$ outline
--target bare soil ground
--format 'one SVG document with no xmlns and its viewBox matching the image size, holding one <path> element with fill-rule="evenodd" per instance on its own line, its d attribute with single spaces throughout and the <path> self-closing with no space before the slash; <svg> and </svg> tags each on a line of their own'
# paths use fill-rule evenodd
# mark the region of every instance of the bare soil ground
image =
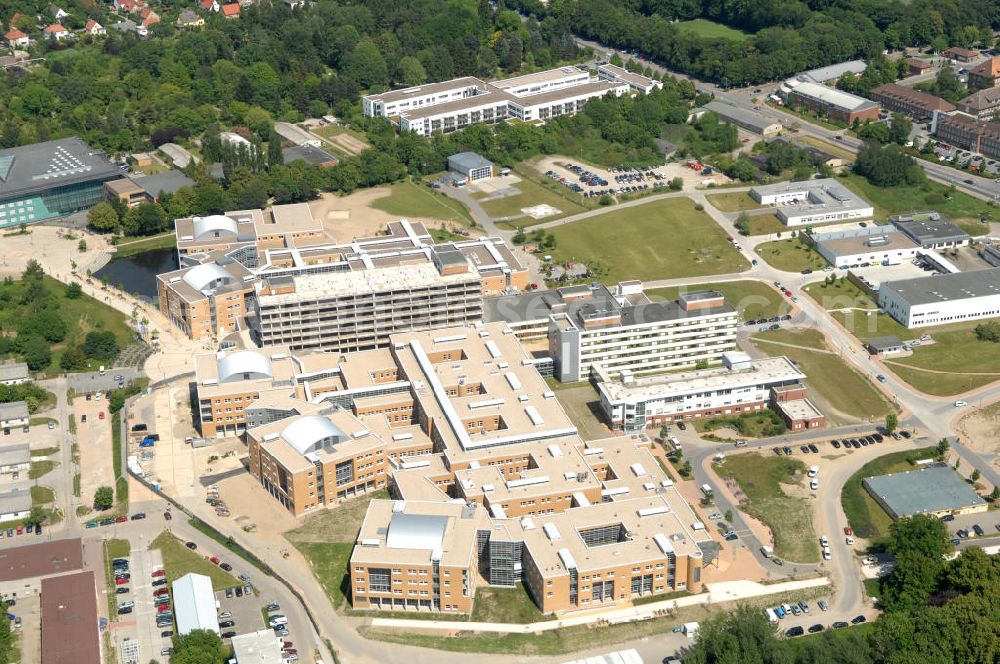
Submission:
<svg viewBox="0 0 1000 664">
<path fill-rule="evenodd" d="M 314 218 L 322 221 L 326 234 L 336 242 L 347 242 L 364 237 L 372 237 L 385 232 L 388 223 L 399 220 L 400 216 L 370 207 L 374 201 L 391 195 L 391 190 L 386 187 L 376 187 L 359 191 L 347 196 L 340 196 L 330 193 L 322 193 L 318 200 L 309 204 Z M 410 216 L 410 220 L 423 222 L 429 230 L 443 226 L 457 228 L 461 225 L 436 219 Z"/>
<path fill-rule="evenodd" d="M 1000 402 L 997 402 L 976 410 L 962 418 L 959 423 L 958 427 L 963 443 L 979 453 L 988 454 L 995 454 L 1000 453 Z"/>
</svg>

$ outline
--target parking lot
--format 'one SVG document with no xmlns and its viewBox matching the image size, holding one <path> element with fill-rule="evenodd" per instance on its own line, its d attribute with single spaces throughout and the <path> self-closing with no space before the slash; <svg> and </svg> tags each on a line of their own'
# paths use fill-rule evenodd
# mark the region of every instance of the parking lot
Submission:
<svg viewBox="0 0 1000 664">
<path fill-rule="evenodd" d="M 82 396 L 76 397 L 73 401 L 74 414 L 77 424 L 77 439 L 80 455 L 81 499 L 86 501 L 92 498 L 96 489 L 102 486 L 114 486 L 114 478 L 112 462 L 111 418 L 108 413 L 107 399 L 96 400 L 96 395 L 89 400 Z"/>
<path fill-rule="evenodd" d="M 680 163 L 672 162 L 642 170 L 606 169 L 568 158 L 554 156 L 543 158 L 534 166 L 539 172 L 555 180 L 563 179 L 565 186 L 578 185 L 585 196 L 616 195 L 627 193 L 623 188 L 646 185 L 645 191 L 651 191 L 655 185 L 661 185 L 666 192 L 666 186 L 674 177 L 681 177 L 684 189 L 702 188 L 713 182 L 717 185 L 731 183 L 730 178 L 716 171 L 706 176 Z M 594 177 L 599 178 L 598 184 L 589 184 L 581 180 L 581 176 L 593 181 Z"/>
</svg>

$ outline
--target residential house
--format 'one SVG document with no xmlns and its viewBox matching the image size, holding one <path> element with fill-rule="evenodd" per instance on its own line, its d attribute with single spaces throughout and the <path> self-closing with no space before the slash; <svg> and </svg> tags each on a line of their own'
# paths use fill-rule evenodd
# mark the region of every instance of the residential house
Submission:
<svg viewBox="0 0 1000 664">
<path fill-rule="evenodd" d="M 220 10 L 220 6 L 217 0 L 201 0 L 199 5 L 202 10 L 206 11 L 219 12 Z"/>
<path fill-rule="evenodd" d="M 8 44 L 12 50 L 18 47 L 26 47 L 29 45 L 30 39 L 28 35 L 16 28 L 11 28 L 5 35 L 5 39 L 7 40 Z"/>
<path fill-rule="evenodd" d="M 981 120 L 989 120 L 993 118 L 1000 109 L 1000 88 L 986 88 L 975 92 L 959 101 L 958 108 L 963 112 L 976 117 Z"/>
<path fill-rule="evenodd" d="M 89 19 L 85 26 L 85 31 L 92 36 L 105 36 L 107 33 L 104 27 L 94 19 Z"/>
<path fill-rule="evenodd" d="M 304 7 L 306 4 L 305 0 L 282 0 L 287 5 L 289 9 L 295 9 L 300 7 Z"/>
<path fill-rule="evenodd" d="M 969 70 L 968 75 L 968 88 L 971 90 L 976 90 L 996 87 L 1000 77 L 1000 56 L 994 56 L 974 67 Z"/>
<path fill-rule="evenodd" d="M 955 61 L 965 63 L 969 63 L 975 60 L 980 55 L 977 51 L 960 47 L 952 47 L 941 52 L 941 55 Z"/>
<path fill-rule="evenodd" d="M 52 17 L 58 21 L 69 16 L 69 14 L 62 9 L 54 5 L 48 6 L 48 12 Z"/>
<path fill-rule="evenodd" d="M 222 5 L 221 7 L 221 11 L 224 17 L 228 19 L 239 19 L 241 8 L 239 2 Z"/>
<path fill-rule="evenodd" d="M 160 22 L 160 16 L 150 8 L 145 8 L 141 11 L 142 25 L 148 29 L 153 25 Z"/>
<path fill-rule="evenodd" d="M 125 20 L 115 24 L 112 27 L 120 32 L 132 32 L 141 37 L 145 37 L 149 35 L 146 26 L 137 24 L 130 19 L 125 19 Z"/>
<path fill-rule="evenodd" d="M 920 75 L 929 72 L 933 67 L 932 62 L 918 58 L 907 58 L 908 74 L 910 76 Z"/>
<path fill-rule="evenodd" d="M 176 22 L 178 27 L 199 27 L 204 26 L 205 22 L 203 17 L 190 10 L 182 10 Z"/>
<path fill-rule="evenodd" d="M 127 13 L 133 13 L 141 11 L 144 6 L 144 0 L 113 0 L 113 5 L 117 11 Z"/>
<path fill-rule="evenodd" d="M 54 40 L 58 42 L 70 36 L 70 32 L 59 23 L 48 25 L 44 30 L 46 38 Z"/>
</svg>

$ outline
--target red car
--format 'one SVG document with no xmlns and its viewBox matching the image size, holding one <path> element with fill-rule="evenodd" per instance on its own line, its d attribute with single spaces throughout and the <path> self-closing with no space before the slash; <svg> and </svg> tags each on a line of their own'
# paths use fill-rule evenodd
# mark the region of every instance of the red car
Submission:
<svg viewBox="0 0 1000 664">
<path fill-rule="evenodd" d="M 100 420 L 104 420 L 105 419 L 105 415 L 104 411 L 100 411 L 99 414 L 99 418 Z"/>
<path fill-rule="evenodd" d="M 167 612 L 171 610 L 171 609 L 170 605 L 164 604 L 162 605 L 158 605 L 157 608 L 157 612 L 160 613 Z"/>
<path fill-rule="evenodd" d="M 151 576 L 155 578 L 157 577 L 161 577 L 165 576 L 165 571 L 163 570 L 158 570 L 153 572 Z"/>
<path fill-rule="evenodd" d="M 289 641 L 284 641 L 283 644 L 283 648 L 290 648 L 294 646 L 293 642 Z"/>
<path fill-rule="evenodd" d="M 208 559 L 214 564 L 218 565 L 220 563 L 220 559 L 219 558 L 214 556 L 210 556 Z"/>
<path fill-rule="evenodd" d="M 853 536 L 853 531 L 851 527 L 844 527 L 844 532 L 846 536 Z"/>
<path fill-rule="evenodd" d="M 16 531 L 17 535 L 21 535 L 24 534 L 24 528 L 22 527 L 18 527 Z"/>
<path fill-rule="evenodd" d="M 115 580 L 115 584 L 118 585 L 123 585 L 128 584 L 129 580 L 125 578 L 116 578 Z"/>
<path fill-rule="evenodd" d="M 162 599 L 161 598 L 169 596 L 169 591 L 163 588 L 156 590 L 153 596 L 158 600 Z"/>
<path fill-rule="evenodd" d="M 128 517 L 124 516 L 120 516 L 115 519 L 116 524 L 117 523 L 123 523 L 128 521 Z"/>
</svg>

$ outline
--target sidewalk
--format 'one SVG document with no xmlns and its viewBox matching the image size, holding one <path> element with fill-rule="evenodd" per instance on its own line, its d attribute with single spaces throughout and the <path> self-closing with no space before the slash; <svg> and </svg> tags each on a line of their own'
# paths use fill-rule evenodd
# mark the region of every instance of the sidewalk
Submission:
<svg viewBox="0 0 1000 664">
<path fill-rule="evenodd" d="M 525 624 L 417 620 L 386 618 L 374 618 L 370 624 L 374 627 L 459 631 L 512 633 L 535 633 L 568 627 L 609 622 L 611 623 L 650 619 L 660 612 L 701 604 L 707 605 L 735 601 L 827 586 L 830 582 L 824 577 L 767 585 L 749 581 L 736 581 L 710 584 L 708 592 L 676 599 L 569 617 L 563 619 Z"/>
</svg>

